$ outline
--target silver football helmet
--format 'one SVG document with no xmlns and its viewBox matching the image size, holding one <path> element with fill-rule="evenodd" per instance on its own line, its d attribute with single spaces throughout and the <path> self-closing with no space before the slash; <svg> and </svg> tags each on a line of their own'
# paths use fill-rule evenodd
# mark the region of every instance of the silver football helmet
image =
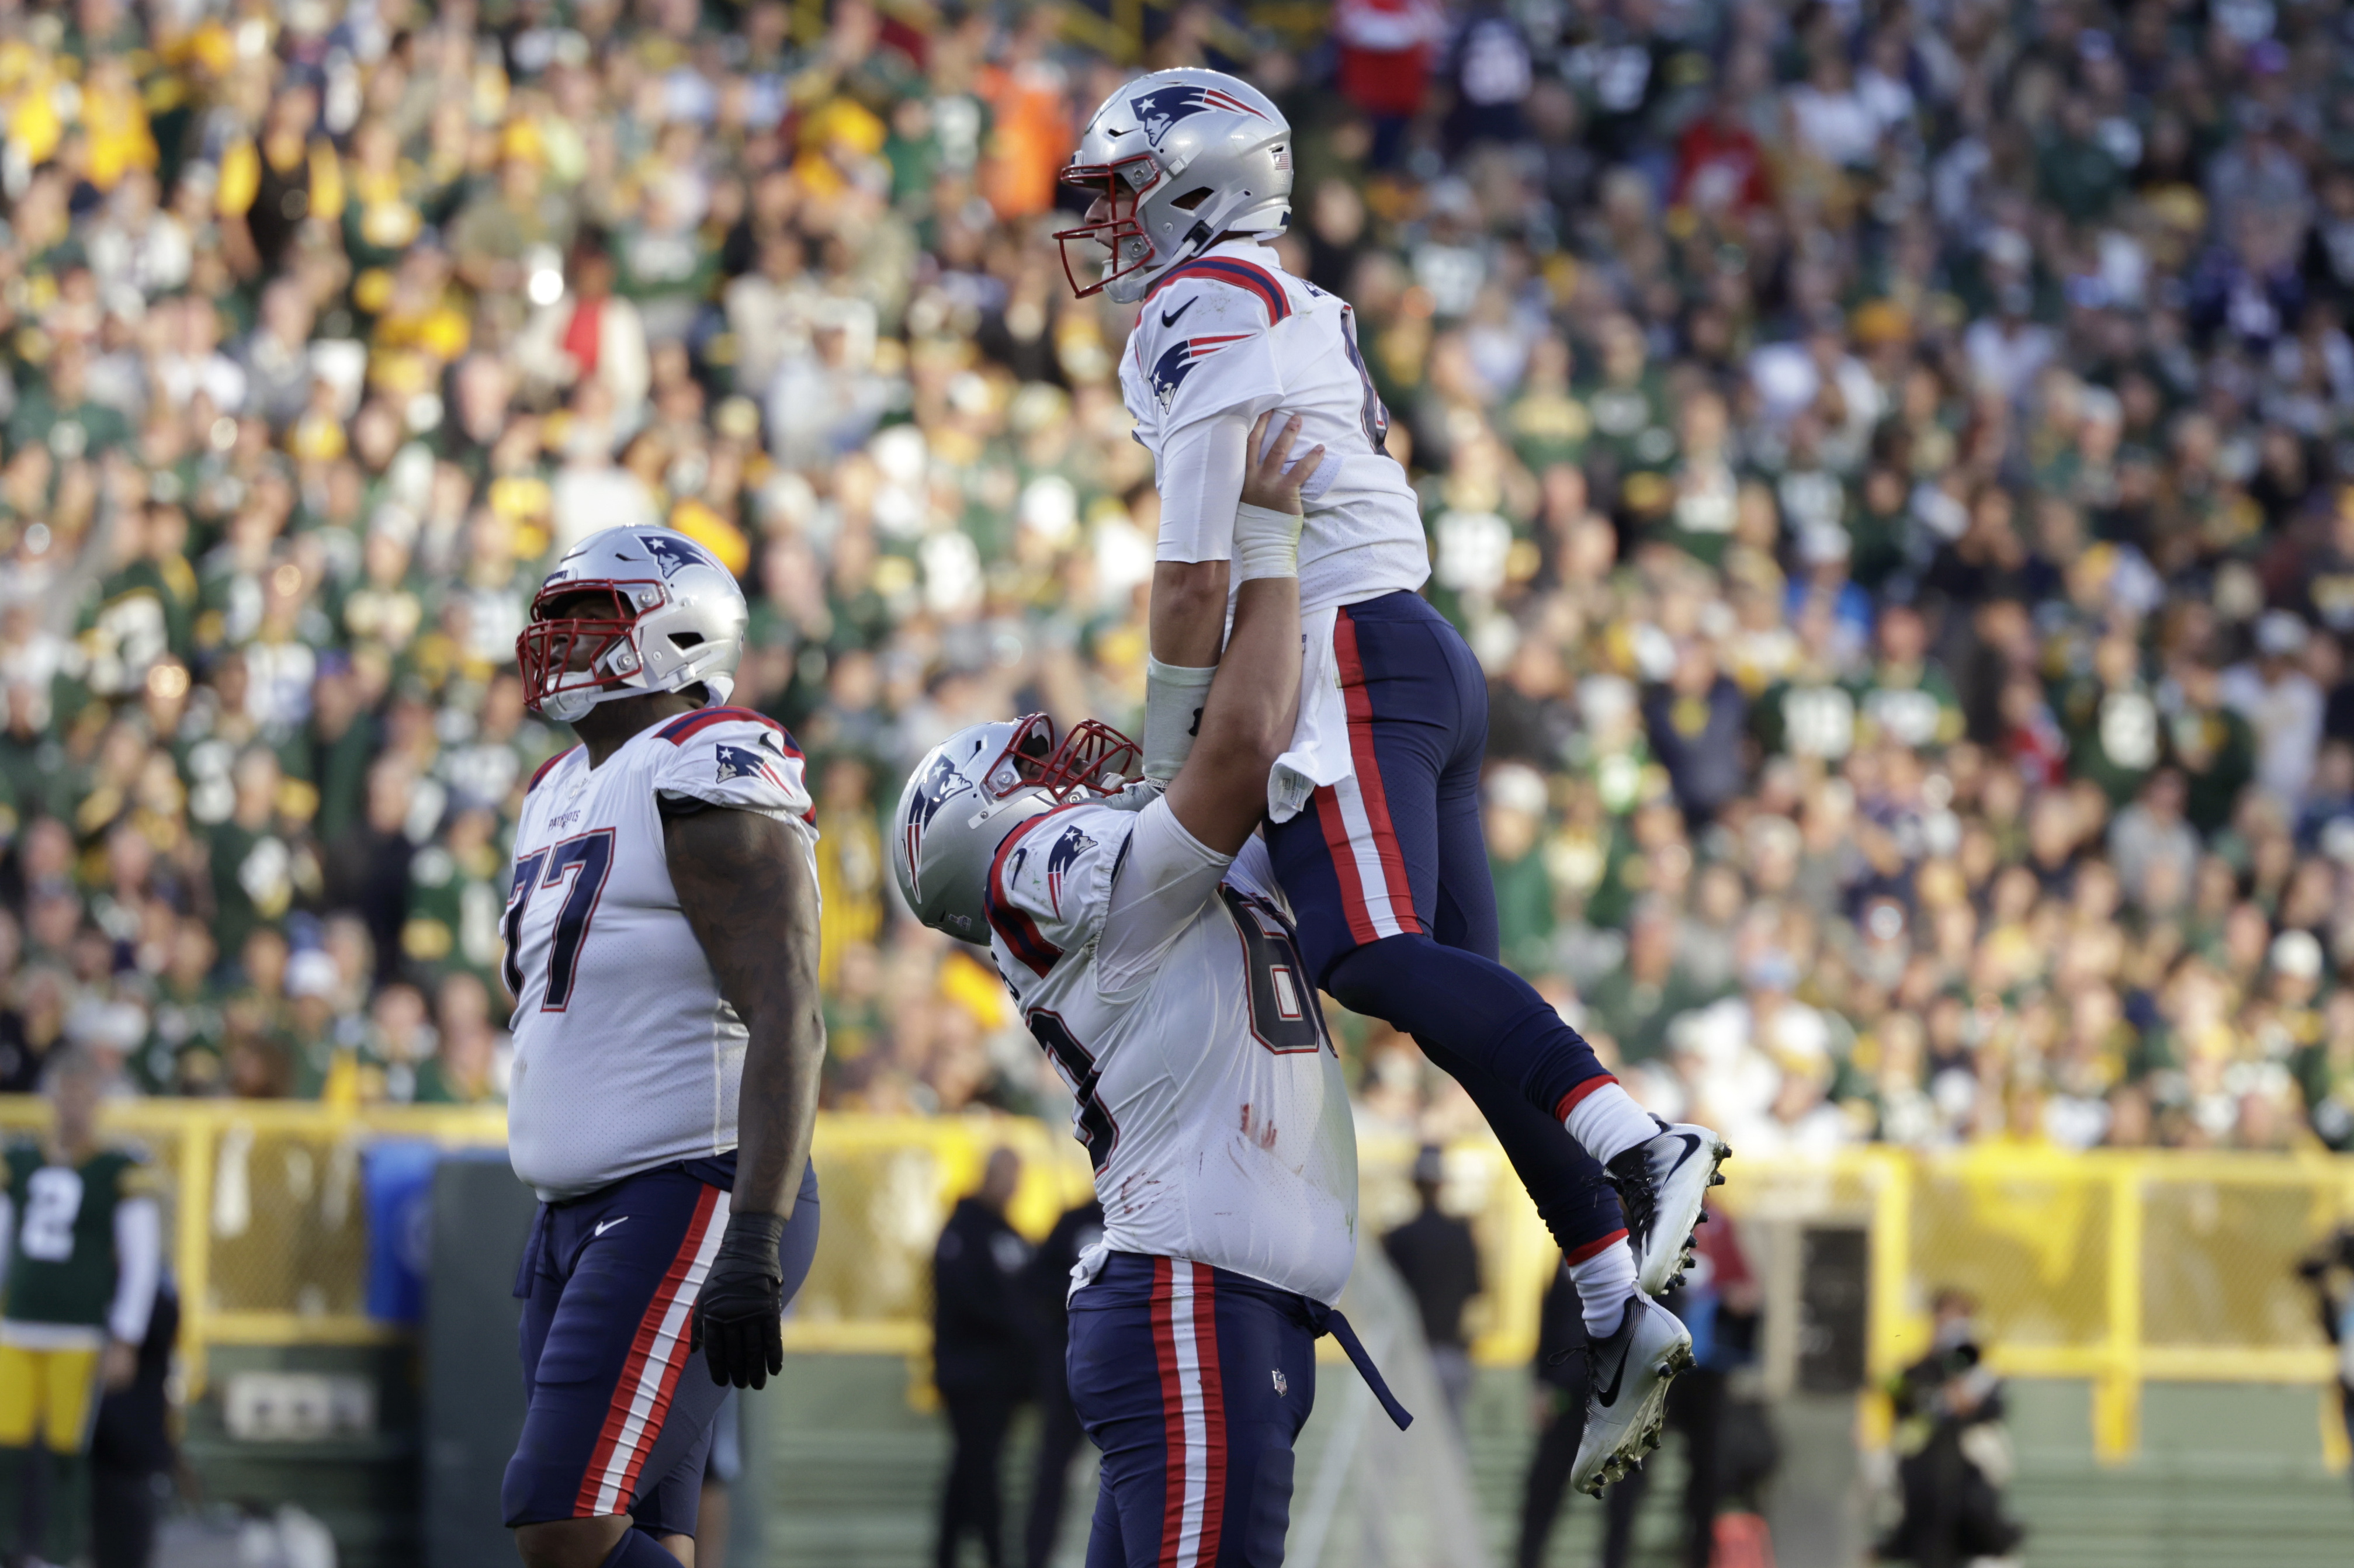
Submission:
<svg viewBox="0 0 2354 1568">
<path fill-rule="evenodd" d="M 742 654 L 749 608 L 736 578 L 705 548 L 684 535 L 668 529 L 617 527 L 589 535 L 562 557 L 535 595 L 516 650 L 528 707 L 561 723 L 573 723 L 603 701 L 703 685 L 712 706 L 728 703 Z M 549 616 L 552 606 L 573 599 L 561 618 Z"/>
<path fill-rule="evenodd" d="M 1225 232 L 1272 238 L 1288 225 L 1293 173 L 1291 128 L 1268 97 L 1235 77 L 1201 68 L 1182 68 L 1146 74 L 1118 88 L 1093 114 L 1061 179 L 1097 198 L 1082 226 L 1056 233 L 1066 277 L 1080 298 L 1102 291 L 1119 302 L 1140 301 L 1161 276 L 1205 251 Z M 1070 247 L 1083 240 L 1109 249 L 1094 283 L 1080 284 Z M 1079 267 L 1095 265 L 1094 257 L 1082 255 Z"/>
<path fill-rule="evenodd" d="M 1058 741 L 1052 720 L 1042 713 L 1017 720 L 984 722 L 960 729 L 924 757 L 904 788 L 893 821 L 888 852 L 900 892 L 920 922 L 960 939 L 984 946 L 990 941 L 986 903 L 989 874 L 999 847 L 1015 828 L 1080 794 L 1111 796 L 1138 771 L 1140 754 L 1134 742 L 1099 721 L 1085 721 Z"/>
</svg>

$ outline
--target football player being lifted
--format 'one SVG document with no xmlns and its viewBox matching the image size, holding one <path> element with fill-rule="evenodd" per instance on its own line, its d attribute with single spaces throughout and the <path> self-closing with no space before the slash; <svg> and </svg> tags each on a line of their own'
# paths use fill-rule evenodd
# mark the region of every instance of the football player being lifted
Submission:
<svg viewBox="0 0 2354 1568">
<path fill-rule="evenodd" d="M 1057 236 L 1073 288 L 1141 307 L 1120 366 L 1125 401 L 1156 464 L 1161 516 L 1151 600 L 1143 770 L 1155 780 L 1177 778 L 1222 662 L 1235 591 L 1234 520 L 1255 418 L 1276 408 L 1302 418 L 1301 440 L 1323 450 L 1303 492 L 1298 580 L 1306 651 L 1296 726 L 1268 778 L 1270 865 L 1296 916 L 1308 979 L 1355 1012 L 1390 1022 L 1463 1085 L 1496 1132 L 1573 1269 L 1599 1363 L 1575 1481 L 1595 1490 L 1649 1441 L 1666 1379 L 1684 1354 L 1674 1317 L 1650 1300 L 1679 1276 L 1724 1147 L 1707 1128 L 1663 1125 L 1633 1102 L 1546 1000 L 1499 960 L 1499 928 L 1478 806 L 1488 711 L 1485 675 L 1460 635 L 1417 593 L 1429 569 L 1416 493 L 1384 446 L 1388 418 L 1361 355 L 1351 305 L 1284 270 L 1272 244 L 1289 222 L 1291 131 L 1271 101 L 1235 77 L 1187 68 L 1141 76 L 1113 92 L 1091 118 L 1063 178 L 1091 199 L 1084 223 Z"/>
<path fill-rule="evenodd" d="M 1165 790 L 1124 786 L 1136 768 L 1134 743 L 1092 720 L 1059 741 L 1045 715 L 968 726 L 927 755 L 902 792 L 890 846 L 896 877 L 911 908 L 928 926 L 989 948 L 1028 1026 L 1076 1097 L 1075 1133 L 1088 1150 L 1104 1213 L 1102 1239 L 1080 1256 L 1069 1301 L 1068 1387 L 1083 1426 L 1102 1452 L 1101 1485 L 1087 1561 L 1092 1568 L 1279 1563 L 1290 1496 L 1291 1446 L 1314 1402 L 1314 1339 L 1333 1331 L 1401 1425 L 1405 1421 L 1333 1308 L 1354 1262 L 1357 1183 L 1353 1124 L 1345 1083 L 1261 840 L 1267 769 L 1289 740 L 1298 685 L 1297 484 L 1319 453 L 1287 470 L 1291 437 L 1281 430 L 1245 486 L 1232 531 L 1239 600 L 1227 666 L 1205 694 L 1199 741 Z"/>
<path fill-rule="evenodd" d="M 818 1237 L 818 1196 L 809 1158 L 824 1041 L 817 983 L 819 911 L 811 808 L 800 750 L 774 720 L 726 704 L 742 652 L 748 605 L 733 576 L 690 537 L 660 528 L 615 528 L 590 535 L 564 556 L 535 596 L 517 648 L 528 705 L 580 737 L 530 780 L 521 812 L 504 927 L 504 981 L 514 1001 L 508 1141 L 514 1171 L 541 1198 L 517 1280 L 527 1413 L 502 1498 L 524 1562 L 539 1568 L 692 1568 L 697 1506 L 716 1414 L 729 1385 L 758 1387 L 781 1367 L 780 1313 L 805 1275 Z M 687 1365 L 699 1344 L 709 1371 Z"/>
</svg>

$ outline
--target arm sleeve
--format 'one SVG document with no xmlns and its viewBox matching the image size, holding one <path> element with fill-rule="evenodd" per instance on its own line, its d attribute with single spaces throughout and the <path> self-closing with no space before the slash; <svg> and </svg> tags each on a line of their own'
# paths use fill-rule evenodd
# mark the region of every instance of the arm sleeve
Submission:
<svg viewBox="0 0 2354 1568">
<path fill-rule="evenodd" d="M 1204 846 L 1181 824 L 1163 798 L 1137 814 L 1125 853 L 1114 866 L 1103 935 L 1097 948 L 1099 984 L 1107 991 L 1121 991 L 1147 977 L 1171 941 L 1187 926 L 1215 890 L 1233 860 Z"/>
<path fill-rule="evenodd" d="M 1159 486 L 1162 505 L 1157 558 L 1163 561 L 1192 562 L 1224 560 L 1231 556 L 1234 523 L 1246 466 L 1249 419 L 1240 413 L 1224 413 L 1185 427 L 1167 439 L 1161 453 Z"/>
<path fill-rule="evenodd" d="M 801 823 L 814 831 L 813 804 L 807 787 L 802 753 L 784 727 L 749 709 L 701 709 L 671 723 L 659 733 L 669 743 L 654 765 L 653 785 L 667 809 L 692 803 L 748 810 Z"/>
<path fill-rule="evenodd" d="M 1229 558 L 1235 511 L 1240 497 L 1250 426 L 1257 417 L 1281 402 L 1284 382 L 1277 363 L 1266 304 L 1249 291 L 1222 282 L 1201 281 L 1159 297 L 1179 310 L 1185 336 L 1146 322 L 1138 331 L 1150 336 L 1140 350 L 1151 367 L 1147 380 L 1161 408 L 1158 487 L 1163 507 L 1158 559 L 1192 562 Z"/>
<path fill-rule="evenodd" d="M 160 1276 L 161 1224 L 158 1204 L 151 1196 L 128 1197 L 118 1204 L 113 1216 L 113 1234 L 117 1261 L 117 1283 L 108 1316 L 108 1330 L 114 1340 L 135 1346 L 144 1341 Z"/>
</svg>

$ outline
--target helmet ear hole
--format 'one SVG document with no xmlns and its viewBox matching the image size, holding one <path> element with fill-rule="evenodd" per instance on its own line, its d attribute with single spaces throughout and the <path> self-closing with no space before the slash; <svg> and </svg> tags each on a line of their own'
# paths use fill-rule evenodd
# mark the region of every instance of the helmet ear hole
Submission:
<svg viewBox="0 0 2354 1568">
<path fill-rule="evenodd" d="M 1214 193 L 1208 187 L 1201 187 L 1174 199 L 1172 205 L 1181 209 L 1191 211 L 1196 209 Z"/>
<path fill-rule="evenodd" d="M 671 640 L 674 647 L 681 650 L 688 650 L 701 645 L 705 640 L 699 633 L 689 631 L 682 631 L 671 633 Z"/>
</svg>

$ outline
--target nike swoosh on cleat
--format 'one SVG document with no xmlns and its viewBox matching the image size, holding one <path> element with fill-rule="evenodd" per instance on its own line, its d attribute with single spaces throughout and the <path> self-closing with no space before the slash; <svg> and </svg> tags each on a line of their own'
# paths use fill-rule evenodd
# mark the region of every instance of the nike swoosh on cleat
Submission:
<svg viewBox="0 0 2354 1568">
<path fill-rule="evenodd" d="M 1684 1150 L 1662 1179 L 1670 1178 L 1699 1151 L 1702 1140 L 1697 1135 L 1691 1134 L 1677 1135 L 1684 1145 Z"/>
<path fill-rule="evenodd" d="M 1193 303 L 1197 302 L 1200 296 L 1196 295 L 1193 299 L 1190 299 L 1173 312 L 1164 312 L 1161 316 L 1161 322 L 1164 329 L 1173 326 L 1177 320 L 1188 312 Z"/>
<path fill-rule="evenodd" d="M 1628 1345 L 1607 1386 L 1596 1393 L 1596 1402 L 1605 1409 L 1614 1405 L 1623 1382 L 1624 1373 L 1631 1358 L 1632 1338 L 1630 1334 Z"/>
</svg>

